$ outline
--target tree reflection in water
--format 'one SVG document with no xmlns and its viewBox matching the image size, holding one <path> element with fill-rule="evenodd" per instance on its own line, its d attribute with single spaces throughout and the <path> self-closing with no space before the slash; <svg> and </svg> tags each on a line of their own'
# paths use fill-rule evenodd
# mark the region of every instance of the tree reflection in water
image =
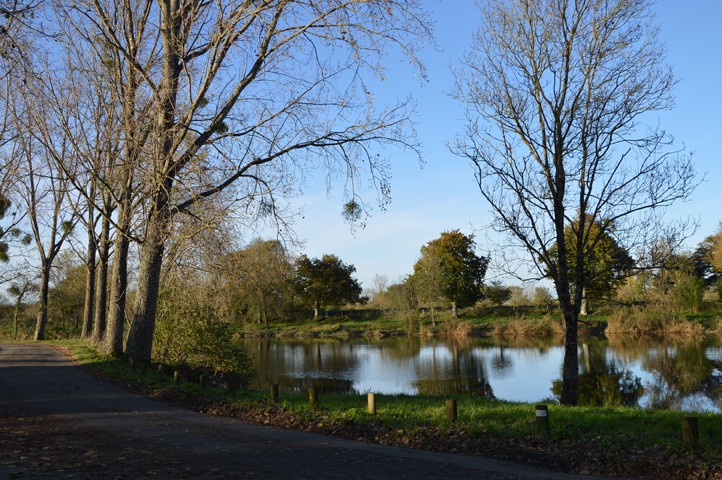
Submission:
<svg viewBox="0 0 722 480">
<path fill-rule="evenodd" d="M 454 394 L 480 396 L 490 399 L 494 398 L 493 390 L 489 383 L 483 361 L 473 353 L 472 349 L 468 348 L 468 343 L 460 345 L 459 342 L 453 341 L 446 345 L 439 345 L 435 342 L 430 346 L 431 352 L 431 361 L 416 363 L 417 379 L 411 384 L 420 395 L 445 395 Z"/>
<path fill-rule="evenodd" d="M 708 357 L 706 353 L 711 339 L 706 339 L 700 347 L 699 342 L 691 341 L 684 341 L 669 343 L 650 349 L 643 363 L 645 369 L 654 374 L 649 393 L 649 405 L 654 408 L 671 409 L 683 409 L 688 408 L 697 409 L 695 403 L 701 401 L 703 396 L 719 408 L 722 403 L 722 365 L 719 359 L 714 360 Z M 685 401 L 692 404 L 685 406 Z"/>
<path fill-rule="evenodd" d="M 631 370 L 618 367 L 615 359 L 607 357 L 607 347 L 600 342 L 582 343 L 582 351 L 580 357 L 581 371 L 579 377 L 579 406 L 636 406 L 644 391 L 640 377 L 634 376 Z M 558 399 L 561 394 L 562 380 L 555 380 L 551 390 Z"/>
<path fill-rule="evenodd" d="M 554 340 L 534 338 L 503 340 L 496 338 L 468 338 L 460 340 L 436 338 L 403 337 L 380 339 L 245 339 L 244 343 L 260 376 L 255 386 L 264 389 L 277 382 L 283 391 L 304 391 L 313 386 L 324 392 L 364 393 L 368 391 L 387 394 L 474 395 L 505 400 L 536 402 L 548 397 L 550 390 L 558 396 L 560 385 L 552 381 L 560 375 L 562 349 Z M 679 341 L 646 338 L 612 337 L 608 340 L 584 339 L 580 346 L 580 404 L 585 405 L 641 405 L 656 408 L 722 411 L 722 343 L 719 338 Z"/>
</svg>

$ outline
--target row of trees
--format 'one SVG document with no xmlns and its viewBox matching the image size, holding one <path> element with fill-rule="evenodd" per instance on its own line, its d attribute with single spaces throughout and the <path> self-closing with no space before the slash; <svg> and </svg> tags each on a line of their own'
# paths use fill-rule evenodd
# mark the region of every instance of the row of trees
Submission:
<svg viewBox="0 0 722 480">
<path fill-rule="evenodd" d="M 386 277 L 377 274 L 373 286 L 364 292 L 369 298 L 362 295 L 361 284 L 352 276 L 356 269 L 332 254 L 313 259 L 303 255 L 294 259 L 279 241 L 256 239 L 240 250 L 211 259 L 202 269 L 208 275 L 198 275 L 198 270 L 179 263 L 165 273 L 160 294 L 176 305 L 182 300 L 174 292 L 187 299 L 191 290 L 202 293 L 189 304 L 208 309 L 214 317 L 236 324 L 255 322 L 268 327 L 270 321 L 304 317 L 311 308 L 317 320 L 321 309 L 370 302 L 370 307 L 383 310 L 414 311 L 421 307 L 431 313 L 431 322 L 435 325 L 435 312 L 440 307 L 446 307 L 456 316 L 458 307 L 472 306 L 480 301 L 487 305 L 533 306 L 545 308 L 556 304 L 556 298 L 544 287 L 508 286 L 497 280 L 482 282 L 490 258 L 477 255 L 473 235 L 466 235 L 457 230 L 443 233 L 422 247 L 412 274 L 399 283 L 390 285 Z M 588 276 L 596 279 L 584 296 L 591 305 L 610 304 L 624 306 L 640 305 L 667 313 L 699 311 L 707 300 L 720 298 L 722 267 L 719 261 L 722 226 L 718 232 L 704 239 L 692 252 L 674 252 L 664 268 L 649 270 L 641 268 L 610 237 L 586 257 L 596 262 L 587 262 Z M 50 316 L 63 324 L 81 322 L 85 296 L 84 285 L 85 268 L 72 251 L 67 250 L 60 254 L 55 266 L 49 297 Z M 16 313 L 27 297 L 37 290 L 37 285 L 29 282 L 22 287 L 15 285 L 10 293 L 16 300 Z"/>
<path fill-rule="evenodd" d="M 213 255 L 197 259 L 198 264 L 190 265 L 186 262 L 172 262 L 164 271 L 160 295 L 173 299 L 173 305 L 193 297 L 196 299 L 188 304 L 211 311 L 217 317 L 236 324 L 255 321 L 268 327 L 270 319 L 291 319 L 302 314 L 298 309 L 312 309 L 317 320 L 321 308 L 336 307 L 367 302 L 368 298 L 362 296 L 361 284 L 353 277 L 355 267 L 328 253 L 317 259 L 302 255 L 294 259 L 280 241 L 255 239 L 242 249 L 218 256 Z M 489 259 L 476 254 L 473 236 L 467 236 L 457 230 L 442 233 L 440 237 L 429 242 L 421 248 L 421 255 L 406 283 L 406 288 L 414 288 L 409 300 L 415 307 L 421 305 L 432 307 L 442 304 L 449 305 L 456 316 L 457 307 L 472 305 L 483 296 L 483 279 Z M 86 267 L 79 265 L 70 251 L 65 251 L 60 256 L 49 297 L 54 300 L 53 311 L 56 318 L 79 317 L 84 305 L 83 277 Z M 188 260 L 189 252 L 183 252 L 182 259 Z M 191 291 L 200 292 L 198 296 L 191 295 Z"/>
<path fill-rule="evenodd" d="M 212 230 L 218 239 L 241 224 L 257 230 L 266 219 L 283 229 L 286 220 L 283 199 L 296 193 L 306 171 L 318 169 L 346 177 L 348 206 L 357 219 L 365 207 L 357 189 L 363 177 L 370 178 L 382 201 L 387 201 L 387 160 L 378 147 L 402 147 L 418 155 L 417 142 L 409 119 L 410 101 L 378 106 L 372 90 L 390 50 L 402 54 L 423 79 L 423 66 L 416 56 L 419 46 L 430 38 L 430 22 L 418 1 L 377 0 L 317 1 L 294 0 L 199 2 L 188 0 L 126 0 L 28 2 L 2 1 L 0 113 L 2 170 L 0 252 L 10 260 L 3 269 L 3 286 L 22 287 L 21 275 L 38 268 L 38 313 L 34 338 L 45 338 L 52 268 L 62 251 L 71 246 L 83 256 L 85 262 L 83 336 L 96 342 L 107 353 L 124 356 L 133 363 L 150 362 L 162 278 L 172 278 L 173 262 L 194 263 L 178 253 L 192 250 L 194 241 Z M 26 267 L 19 249 L 14 255 L 10 240 L 25 240 L 30 235 L 36 251 Z M 215 254 L 234 251 L 229 240 Z"/>
</svg>

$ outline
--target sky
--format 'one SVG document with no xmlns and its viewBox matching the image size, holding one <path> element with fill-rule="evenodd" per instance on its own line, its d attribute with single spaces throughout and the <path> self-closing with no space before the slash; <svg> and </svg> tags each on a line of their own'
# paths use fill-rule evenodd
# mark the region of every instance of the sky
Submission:
<svg viewBox="0 0 722 480">
<path fill-rule="evenodd" d="M 463 130 L 463 107 L 449 96 L 454 78 L 452 70 L 470 44 L 473 31 L 478 27 L 480 15 L 474 0 L 424 0 L 425 6 L 434 18 L 437 48 L 425 48 L 420 54 L 428 70 L 428 82 L 420 82 L 400 59 L 390 57 L 385 87 L 373 93 L 380 99 L 404 98 L 410 93 L 417 103 L 415 120 L 422 145 L 423 167 L 412 154 L 394 156 L 392 160 L 391 202 L 384 211 L 375 208 L 363 229 L 352 229 L 341 216 L 342 184 L 336 184 L 328 194 L 324 188 L 321 174 L 309 180 L 302 195 L 293 201 L 293 208 L 302 209 L 303 215 L 296 220 L 293 229 L 304 246 L 298 250 L 312 258 L 332 253 L 356 268 L 355 276 L 365 288 L 371 288 L 376 275 L 386 276 L 392 284 L 411 273 L 423 245 L 448 230 L 459 229 L 466 234 L 475 234 L 479 254 L 492 256 L 492 266 L 486 278 L 497 278 L 508 284 L 519 283 L 493 268 L 495 253 L 486 239 L 491 211 L 480 195 L 471 166 L 467 160 L 454 156 L 446 146 Z M 653 9 L 661 30 L 660 37 L 668 49 L 667 63 L 671 64 L 679 81 L 674 90 L 676 101 L 675 109 L 657 114 L 659 126 L 672 134 L 692 152 L 697 172 L 704 179 L 687 202 L 677 205 L 668 211 L 669 218 L 692 216 L 699 221 L 699 229 L 687 242 L 687 248 L 692 249 L 705 237 L 713 233 L 722 221 L 722 152 L 714 142 L 722 136 L 722 29 L 718 26 L 722 13 L 722 0 L 659 0 Z"/>
</svg>

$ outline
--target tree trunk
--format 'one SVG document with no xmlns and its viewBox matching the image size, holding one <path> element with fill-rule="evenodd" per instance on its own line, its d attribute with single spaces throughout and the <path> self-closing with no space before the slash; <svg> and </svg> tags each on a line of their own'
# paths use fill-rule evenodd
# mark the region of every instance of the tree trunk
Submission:
<svg viewBox="0 0 722 480">
<path fill-rule="evenodd" d="M 127 260 L 129 248 L 129 239 L 118 231 L 114 244 L 113 265 L 111 276 L 111 295 L 105 339 L 102 349 L 105 354 L 119 356 L 123 355 L 123 343 L 126 300 L 127 278 Z"/>
<path fill-rule="evenodd" d="M 126 150 L 123 157 L 125 164 L 120 173 L 120 184 L 122 188 L 117 206 L 117 218 L 113 257 L 113 266 L 110 283 L 110 306 L 108 314 L 108 322 L 105 341 L 102 347 L 103 352 L 109 355 L 119 356 L 123 355 L 124 328 L 126 313 L 128 273 L 128 256 L 130 240 L 128 236 L 130 231 L 133 212 L 133 198 L 134 192 L 133 183 L 135 166 L 138 161 L 139 150 L 136 137 L 138 129 L 133 106 L 138 87 L 136 75 L 131 72 L 128 77 L 128 87 L 126 92 L 128 100 L 133 100 L 124 103 L 123 112 L 124 119 L 123 124 L 127 139 Z M 111 199 L 109 195 L 105 203 L 107 210 L 111 203 Z"/>
<path fill-rule="evenodd" d="M 588 314 L 588 301 L 585 288 L 583 288 L 582 293 L 582 300 L 580 310 L 580 315 L 585 316 Z"/>
<path fill-rule="evenodd" d="M 138 284 L 133 316 L 126 346 L 126 357 L 131 364 L 142 364 L 150 362 L 151 358 L 162 263 L 164 244 L 171 218 L 170 201 L 175 176 L 182 166 L 173 162 L 176 104 L 182 67 L 180 55 L 183 33 L 183 19 L 180 3 L 165 0 L 158 2 L 162 14 L 160 32 L 162 43 L 161 79 L 159 83 L 158 106 L 156 121 L 156 142 L 152 162 L 161 174 L 160 181 L 154 185 L 159 189 L 153 196 L 151 206 L 146 218 L 146 237 L 141 249 Z"/>
<path fill-rule="evenodd" d="M 28 283 L 26 282 L 19 291 L 13 314 L 13 324 L 14 330 L 13 339 L 17 341 L 19 326 L 19 314 L 22 307 L 22 300 L 27 292 L 28 288 Z"/>
<path fill-rule="evenodd" d="M 316 322 L 319 318 L 319 309 L 320 307 L 318 302 L 315 302 L 314 307 L 314 319 Z"/>
<path fill-rule="evenodd" d="M 456 301 L 452 302 L 452 316 L 455 320 L 456 319 L 458 318 L 458 309 Z"/>
<path fill-rule="evenodd" d="M 562 306 L 566 329 L 565 338 L 565 351 L 562 374 L 562 391 L 560 401 L 561 405 L 577 405 L 579 393 L 579 369 L 578 346 L 578 317 L 568 297 Z"/>
<path fill-rule="evenodd" d="M 86 264 L 86 281 L 82 331 L 81 332 L 81 338 L 86 339 L 90 339 L 92 334 L 93 318 L 95 295 L 96 269 L 96 243 L 95 232 L 93 226 L 93 214 L 88 216 L 88 225 L 87 232 L 88 238 Z"/>
<path fill-rule="evenodd" d="M 132 320 L 126 346 L 126 356 L 129 362 L 135 366 L 151 362 L 152 344 L 155 326 L 157 303 L 160 286 L 160 281 L 165 233 L 169 223 L 170 215 L 168 200 L 164 192 L 170 192 L 170 185 L 166 185 L 166 189 L 156 195 L 155 207 L 148 215 L 148 224 L 146 238 L 141 248 L 137 290 Z"/>
<path fill-rule="evenodd" d="M 50 262 L 46 260 L 43 260 L 41 268 L 41 275 L 39 289 L 38 311 L 37 315 L 36 326 L 34 337 L 35 340 L 45 340 L 45 331 L 48 319 L 48 306 Z"/>
<path fill-rule="evenodd" d="M 134 365 L 140 365 L 151 361 L 152 344 L 155 326 L 155 318 L 159 291 L 161 264 L 163 252 L 163 245 L 153 244 L 144 244 L 142 248 L 139 270 L 138 286 L 131 325 L 126 346 L 126 356 L 129 362 Z"/>
<path fill-rule="evenodd" d="M 110 227 L 110 221 L 104 216 L 102 223 L 101 233 L 98 252 L 98 268 L 96 274 L 96 292 L 94 323 L 92 338 L 93 343 L 97 345 L 101 345 L 106 335 L 107 319 L 107 286 L 108 264 L 110 249 L 109 231 Z"/>
</svg>

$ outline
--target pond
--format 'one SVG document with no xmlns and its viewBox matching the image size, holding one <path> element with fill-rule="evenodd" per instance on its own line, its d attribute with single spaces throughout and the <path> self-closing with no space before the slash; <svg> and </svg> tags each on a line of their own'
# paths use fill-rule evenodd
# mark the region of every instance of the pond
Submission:
<svg viewBox="0 0 722 480">
<path fill-rule="evenodd" d="M 304 391 L 314 385 L 321 392 L 400 394 L 467 394 L 512 401 L 537 402 L 558 397 L 564 351 L 560 341 L 532 340 L 513 342 L 482 338 L 453 339 L 396 337 L 380 339 L 244 339 L 245 347 L 252 356 L 258 375 L 255 387 L 265 389 L 278 382 L 281 391 Z M 589 405 L 621 404 L 692 411 L 722 412 L 722 341 L 716 336 L 702 340 L 667 342 L 621 338 L 583 340 L 579 347 L 580 402 Z"/>
</svg>

